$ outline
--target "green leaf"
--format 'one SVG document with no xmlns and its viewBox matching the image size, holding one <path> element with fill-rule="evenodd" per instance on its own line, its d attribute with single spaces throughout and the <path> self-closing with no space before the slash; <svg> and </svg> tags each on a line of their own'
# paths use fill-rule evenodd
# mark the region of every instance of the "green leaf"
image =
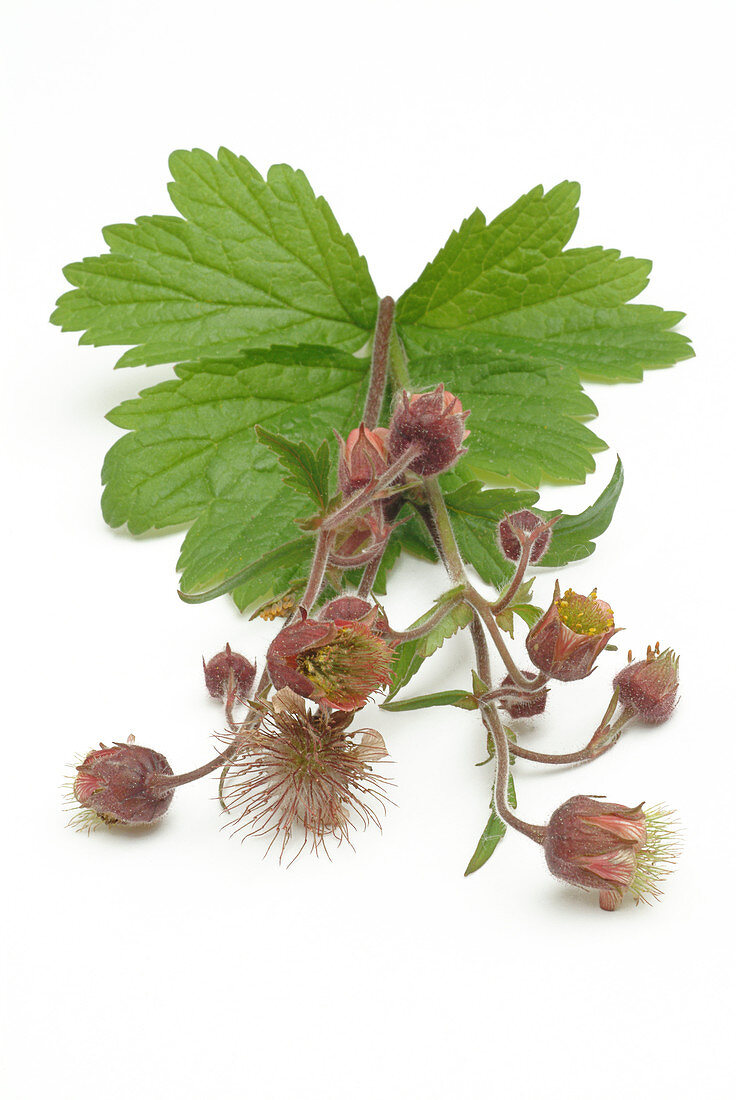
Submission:
<svg viewBox="0 0 736 1100">
<path fill-rule="evenodd" d="M 622 463 L 619 456 L 611 479 L 595 502 L 578 515 L 563 515 L 553 527 L 550 545 L 540 564 L 546 567 L 556 567 L 585 558 L 594 552 L 595 544 L 592 540 L 605 532 L 609 525 L 622 490 L 624 479 Z M 534 510 L 548 520 L 561 512 L 546 512 L 539 509 Z"/>
<path fill-rule="evenodd" d="M 285 485 L 307 496 L 323 514 L 326 510 L 330 499 L 329 488 L 330 456 L 327 440 L 323 440 L 316 452 L 304 442 L 294 442 L 282 436 L 270 432 L 259 425 L 255 429 L 259 440 L 276 454 L 281 464 L 290 472 L 284 479 Z"/>
<path fill-rule="evenodd" d="M 445 640 L 449 638 L 472 621 L 473 611 L 466 603 L 460 603 L 450 608 L 430 632 L 419 639 L 402 643 L 396 649 L 391 674 L 391 688 L 385 702 L 391 702 L 399 691 L 411 680 L 426 659 L 442 646 Z M 437 611 L 435 606 L 418 618 L 409 629 L 423 625 Z M 454 597 L 459 589 L 451 589 L 436 601 L 436 606 L 440 606 Z"/>
<path fill-rule="evenodd" d="M 248 161 L 222 148 L 216 158 L 197 149 L 172 154 L 170 196 L 180 216 L 153 216 L 103 230 L 109 252 L 68 266 L 64 273 L 75 288 L 61 297 L 52 320 L 66 330 L 82 331 L 81 343 L 131 345 L 117 365 L 175 362 L 177 377 L 114 409 L 109 419 L 129 431 L 105 459 L 103 509 L 107 522 L 136 531 L 193 523 L 179 559 L 185 598 L 199 600 L 230 589 L 241 608 L 283 591 L 306 573 L 313 540 L 296 529 L 295 487 L 325 507 L 327 450 L 319 444 L 337 428 L 345 434 L 360 420 L 369 345 L 377 313 L 377 295 L 365 261 L 301 172 L 277 164 L 264 180 Z M 416 389 L 444 382 L 471 410 L 469 452 L 453 473 L 442 479 L 462 552 L 486 581 L 501 586 L 511 573 L 495 542 L 495 526 L 502 513 L 537 502 L 536 494 L 482 489 L 482 483 L 502 477 L 533 487 L 543 478 L 581 482 L 594 465 L 592 456 L 605 445 L 583 422 L 597 414 L 579 379 L 637 380 L 645 367 L 668 365 L 692 354 L 687 338 L 669 330 L 683 315 L 629 302 L 647 283 L 650 264 L 599 248 L 565 249 L 577 221 L 578 185 L 566 181 L 546 192 L 537 186 L 491 223 L 476 210 L 397 303 L 397 327 L 410 356 L 409 373 Z M 560 520 L 545 566 L 584 557 L 609 521 L 615 486 L 584 514 Z M 416 519 L 394 531 L 375 589 L 381 591 L 401 549 L 432 561 L 436 552 Z M 255 424 L 279 442 L 288 484 L 256 443 Z"/>
<path fill-rule="evenodd" d="M 498 815 L 492 803 L 491 813 L 473 854 L 464 873 L 465 877 L 472 874 L 483 866 L 493 854 L 506 832 L 506 825 Z M 511 806 L 515 808 L 517 804 L 513 778 L 509 774 L 508 785 L 508 799 Z"/>
<path fill-rule="evenodd" d="M 103 469 L 103 513 L 112 527 L 127 523 L 133 533 L 194 520 L 183 546 L 180 561 L 183 592 L 191 598 L 209 598 L 236 585 L 235 598 L 241 608 L 284 591 L 294 577 L 306 574 L 314 539 L 300 534 L 294 523 L 303 507 L 298 496 L 284 484 L 277 457 L 257 441 L 256 423 L 277 435 L 297 436 L 314 448 L 334 427 L 346 433 L 359 415 L 365 383 L 366 362 L 326 348 L 307 347 L 245 352 L 229 360 L 205 360 L 177 368 L 178 379 L 144 390 L 139 398 L 125 402 L 108 415 L 112 422 L 130 431 L 109 451 Z"/>
<path fill-rule="evenodd" d="M 597 247 L 565 250 L 578 218 L 579 185 L 566 180 L 545 193 L 538 185 L 488 224 L 478 209 L 467 219 L 397 303 L 397 317 L 410 358 L 430 352 L 444 353 L 462 348 L 477 363 L 484 362 L 490 371 L 498 364 L 529 373 L 555 368 L 612 381 L 640 379 L 644 368 L 670 365 L 693 354 L 686 336 L 669 331 L 684 315 L 649 305 L 626 305 L 647 286 L 651 263 L 645 260 L 621 257 L 619 251 Z"/>
<path fill-rule="evenodd" d="M 393 712 L 399 712 L 410 711 L 438 706 L 452 706 L 470 710 L 477 709 L 477 704 L 469 692 L 458 689 L 451 689 L 442 692 L 438 692 L 394 702 L 388 702 L 381 704 L 381 709 Z"/>
<path fill-rule="evenodd" d="M 216 158 L 199 149 L 172 154 L 170 196 L 182 217 L 160 216 L 138 218 L 134 225 L 112 225 L 102 232 L 110 253 L 68 265 L 63 272 L 75 289 L 61 296 L 51 320 L 65 331 L 84 331 L 79 343 L 136 345 L 119 359 L 119 366 L 163 363 L 203 355 L 231 356 L 244 348 L 283 344 L 321 344 L 354 352 L 364 345 L 374 326 L 378 299 L 366 265 L 350 237 L 343 234 L 325 200 L 315 196 L 304 174 L 285 165 L 272 166 L 265 181 L 248 161 L 222 148 Z"/>
</svg>

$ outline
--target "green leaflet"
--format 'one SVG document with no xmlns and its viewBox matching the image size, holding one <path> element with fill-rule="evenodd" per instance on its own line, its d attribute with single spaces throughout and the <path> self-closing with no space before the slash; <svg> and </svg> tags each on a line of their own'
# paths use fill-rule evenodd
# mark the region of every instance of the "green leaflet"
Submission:
<svg viewBox="0 0 736 1100">
<path fill-rule="evenodd" d="M 491 813 L 473 854 L 464 873 L 466 877 L 481 868 L 493 854 L 506 832 L 506 825 L 498 815 L 492 803 Z M 517 804 L 513 777 L 509 773 L 508 786 L 508 800 L 510 805 L 515 808 Z"/>
<path fill-rule="evenodd" d="M 283 479 L 285 485 L 308 497 L 321 513 L 326 513 L 330 499 L 329 486 L 330 464 L 329 448 L 326 439 L 321 442 L 316 452 L 303 441 L 294 442 L 268 431 L 259 425 L 255 429 L 259 440 L 276 454 L 281 464 L 288 472 Z"/>
<path fill-rule="evenodd" d="M 449 689 L 445 691 L 423 695 L 399 701 L 389 702 L 381 704 L 382 709 L 392 712 L 402 712 L 430 708 L 438 706 L 451 706 L 471 710 L 477 709 L 478 704 L 470 693 L 461 689 Z"/>
<path fill-rule="evenodd" d="M 461 348 L 478 362 L 524 365 L 527 371 L 569 367 L 583 375 L 610 380 L 638 380 L 644 368 L 669 365 L 694 354 L 686 337 L 669 331 L 684 315 L 664 311 L 655 306 L 625 304 L 645 288 L 652 265 L 648 260 L 621 257 L 619 251 L 597 247 L 564 250 L 577 222 L 580 185 L 566 181 L 546 192 L 538 185 L 489 223 L 477 209 L 451 238 L 398 302 L 397 318 L 410 358 L 432 351 L 442 354 Z"/>
<path fill-rule="evenodd" d="M 157 216 L 137 219 L 134 225 L 112 225 L 102 232 L 110 253 L 68 265 L 63 274 L 77 288 L 61 296 L 51 320 L 67 331 L 85 331 L 79 343 L 137 345 L 121 357 L 118 366 L 164 363 L 202 355 L 231 355 L 245 347 L 266 347 L 272 344 L 319 344 L 355 351 L 365 344 L 376 320 L 377 296 L 365 262 L 350 237 L 343 234 L 325 200 L 315 196 L 304 174 L 285 165 L 272 166 L 265 181 L 248 161 L 222 148 L 216 158 L 199 149 L 175 152 L 170 159 L 170 197 L 183 217 Z"/>
<path fill-rule="evenodd" d="M 610 481 L 596 501 L 581 513 L 573 516 L 564 515 L 553 527 L 551 543 L 541 563 L 546 567 L 555 567 L 585 558 L 591 554 L 596 547 L 592 540 L 603 533 L 609 526 L 623 486 L 624 477 L 621 459 L 617 456 L 617 462 Z M 539 514 L 548 519 L 561 513 L 536 510 Z"/>
<path fill-rule="evenodd" d="M 442 646 L 445 641 L 471 622 L 473 614 L 472 610 L 466 603 L 460 603 L 449 610 L 427 635 L 417 640 L 401 643 L 396 649 L 391 674 L 391 687 L 385 703 L 390 703 L 401 688 L 405 686 L 420 668 L 426 658 Z M 412 629 L 426 622 L 439 606 L 456 595 L 458 589 L 451 589 L 436 601 L 436 605 L 410 625 Z"/>
</svg>

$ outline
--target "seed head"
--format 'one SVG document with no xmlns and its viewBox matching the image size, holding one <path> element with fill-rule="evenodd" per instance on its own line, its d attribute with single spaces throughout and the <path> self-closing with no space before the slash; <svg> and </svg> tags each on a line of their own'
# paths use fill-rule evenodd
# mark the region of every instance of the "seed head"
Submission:
<svg viewBox="0 0 736 1100">
<path fill-rule="evenodd" d="M 273 834 L 271 844 L 280 840 L 282 857 L 292 835 L 303 832 L 302 850 L 311 841 L 312 850 L 326 849 L 326 840 L 350 841 L 350 832 L 359 821 L 365 829 L 371 822 L 380 826 L 376 810 L 385 808 L 387 780 L 373 771 L 372 765 L 388 756 L 382 736 L 376 730 L 345 731 L 352 718 L 346 713 L 308 710 L 304 700 L 288 688 L 282 688 L 271 701 L 257 704 L 263 716 L 262 724 L 247 737 L 243 752 L 230 771 L 226 795 L 229 810 L 241 812 L 235 830 L 250 836 Z"/>
</svg>

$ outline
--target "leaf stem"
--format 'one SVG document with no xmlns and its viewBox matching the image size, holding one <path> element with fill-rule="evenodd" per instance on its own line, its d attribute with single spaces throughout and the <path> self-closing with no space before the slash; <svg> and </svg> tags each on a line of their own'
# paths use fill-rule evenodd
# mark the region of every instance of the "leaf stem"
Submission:
<svg viewBox="0 0 736 1100">
<path fill-rule="evenodd" d="M 374 337 L 370 373 L 370 381 L 363 412 L 363 423 L 367 429 L 375 428 L 381 412 L 385 391 L 390 344 L 395 308 L 395 300 L 388 295 L 382 299 L 379 306 Z"/>
</svg>

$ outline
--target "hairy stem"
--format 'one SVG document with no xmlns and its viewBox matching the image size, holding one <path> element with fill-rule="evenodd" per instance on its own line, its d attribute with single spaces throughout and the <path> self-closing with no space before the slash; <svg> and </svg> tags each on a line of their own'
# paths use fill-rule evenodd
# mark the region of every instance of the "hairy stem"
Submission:
<svg viewBox="0 0 736 1100">
<path fill-rule="evenodd" d="M 499 614 L 509 606 L 520 586 L 529 563 L 533 542 L 532 540 L 526 540 L 523 545 L 516 571 L 514 576 L 505 591 L 497 601 L 489 605 L 491 612 L 495 615 Z"/>
<path fill-rule="evenodd" d="M 379 418 L 383 402 L 386 384 L 390 342 L 393 324 L 395 305 L 394 299 L 388 296 L 382 299 L 379 305 L 374 338 L 370 374 L 370 381 L 363 414 L 363 423 L 367 429 L 374 429 Z"/>
<path fill-rule="evenodd" d="M 458 548 L 449 514 L 437 478 L 433 477 L 425 480 L 425 488 L 436 531 L 435 537 L 439 540 L 442 550 L 442 554 L 449 577 L 455 584 L 468 583 L 465 567 Z"/>
<path fill-rule="evenodd" d="M 389 358 L 393 380 L 397 388 L 410 389 L 411 385 L 411 380 L 408 372 L 407 363 L 407 358 L 402 345 L 394 326 L 391 330 L 389 349 Z"/>
<path fill-rule="evenodd" d="M 509 773 L 509 747 L 507 738 L 494 703 L 489 701 L 482 704 L 481 711 L 484 723 L 490 734 L 494 744 L 496 765 L 496 773 L 494 789 L 494 800 L 497 813 L 506 824 L 520 832 L 539 844 L 544 843 L 547 828 L 529 823 L 516 816 L 508 804 L 507 794 Z M 518 750 L 514 744 L 514 754 Z"/>
<path fill-rule="evenodd" d="M 322 529 L 318 535 L 309 578 L 300 606 L 308 613 L 317 598 L 323 582 L 325 572 L 329 558 L 330 550 L 334 537 L 333 532 Z"/>
<path fill-rule="evenodd" d="M 527 692 L 535 691 L 542 687 L 550 678 L 544 673 L 540 673 L 531 680 L 517 667 L 502 637 L 502 633 L 495 620 L 491 607 L 481 594 L 469 584 L 466 590 L 465 597 L 468 603 L 479 613 L 514 684 Z"/>
<path fill-rule="evenodd" d="M 491 688 L 491 674 L 490 657 L 487 643 L 480 618 L 475 610 L 470 630 L 475 652 L 478 676 L 489 689 Z"/>
<path fill-rule="evenodd" d="M 455 596 L 444 601 L 435 608 L 423 624 L 403 631 L 391 630 L 390 635 L 391 644 L 398 644 L 419 639 L 430 633 L 439 622 L 455 607 L 464 601 L 464 595 L 459 591 Z"/>
</svg>

